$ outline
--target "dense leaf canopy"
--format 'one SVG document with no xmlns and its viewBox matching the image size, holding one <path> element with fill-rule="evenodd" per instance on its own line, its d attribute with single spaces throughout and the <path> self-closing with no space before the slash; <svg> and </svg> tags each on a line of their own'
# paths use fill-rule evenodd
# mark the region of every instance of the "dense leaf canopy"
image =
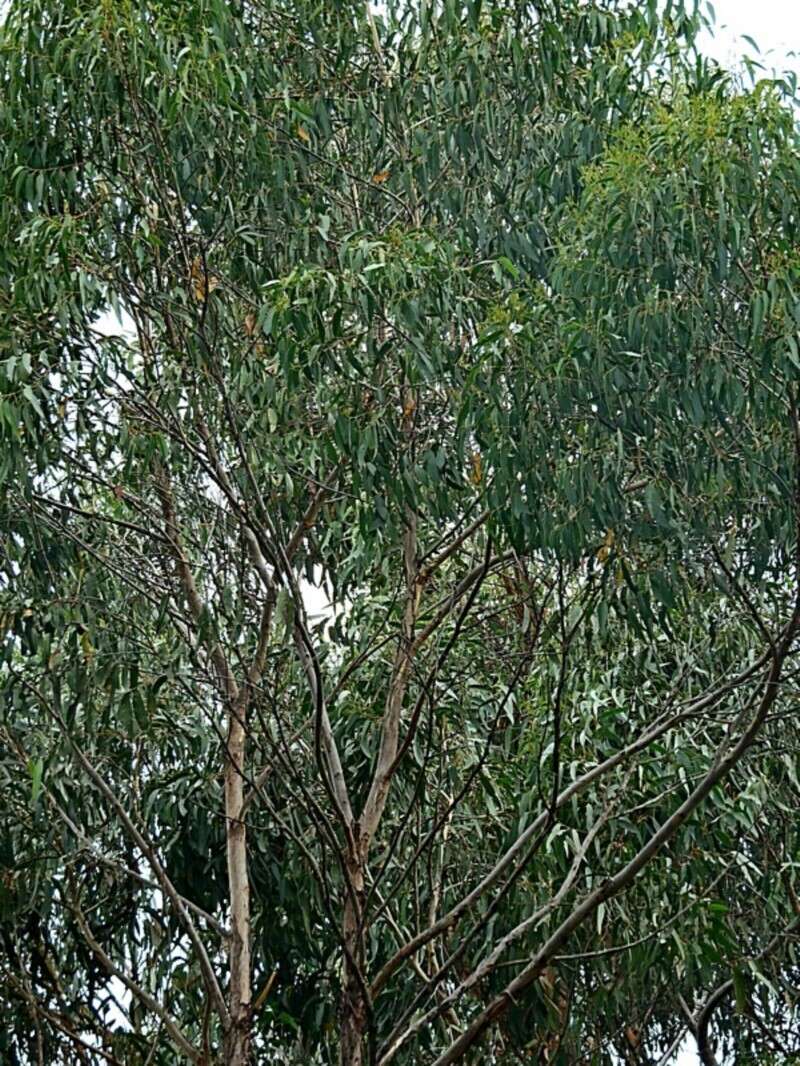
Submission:
<svg viewBox="0 0 800 1066">
<path fill-rule="evenodd" d="M 0 31 L 0 991 L 3 1063 L 248 1063 L 668 1063 L 688 1032 L 708 1063 L 789 1063 L 800 1050 L 798 763 L 800 170 L 792 84 L 768 79 L 747 88 L 694 51 L 699 14 L 676 2 L 457 0 L 367 6 L 348 2 L 29 0 L 12 4 Z"/>
</svg>

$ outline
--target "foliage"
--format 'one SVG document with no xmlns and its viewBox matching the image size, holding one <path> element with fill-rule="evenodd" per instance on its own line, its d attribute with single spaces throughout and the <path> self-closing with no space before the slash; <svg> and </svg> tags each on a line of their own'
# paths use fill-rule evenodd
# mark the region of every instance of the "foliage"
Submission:
<svg viewBox="0 0 800 1066">
<path fill-rule="evenodd" d="M 353 2 L 13 3 L 0 33 L 2 151 L 0 215 L 1 754 L 0 911 L 4 1062 L 373 1062 L 657 1062 L 692 1032 L 708 1064 L 717 1049 L 741 1062 L 797 1053 L 797 702 L 799 148 L 787 85 L 764 80 L 748 91 L 693 51 L 699 16 L 674 3 L 485 2 L 398 4 L 379 14 Z"/>
</svg>

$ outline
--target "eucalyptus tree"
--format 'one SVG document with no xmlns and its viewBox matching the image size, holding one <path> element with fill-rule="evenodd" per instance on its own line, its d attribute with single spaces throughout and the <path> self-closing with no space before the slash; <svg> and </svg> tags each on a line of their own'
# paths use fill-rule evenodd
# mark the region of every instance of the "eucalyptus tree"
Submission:
<svg viewBox="0 0 800 1066">
<path fill-rule="evenodd" d="M 798 151 L 788 85 L 773 80 L 746 91 L 692 50 L 699 17 L 679 4 L 456 2 L 389 5 L 382 14 L 352 3 L 30 1 L 11 5 L 0 36 L 3 148 L 0 268 L 3 705 L 2 905 L 4 1054 L 11 1062 L 432 1062 L 667 1062 L 688 1031 L 711 1064 L 716 1040 L 740 1059 L 796 1052 L 797 779 L 795 686 L 798 625 Z"/>
</svg>

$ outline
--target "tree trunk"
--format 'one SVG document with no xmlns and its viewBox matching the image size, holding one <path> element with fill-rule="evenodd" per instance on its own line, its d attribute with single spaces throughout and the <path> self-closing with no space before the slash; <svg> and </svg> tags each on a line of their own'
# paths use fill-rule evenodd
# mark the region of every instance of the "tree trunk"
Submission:
<svg viewBox="0 0 800 1066">
<path fill-rule="evenodd" d="M 348 862 L 348 872 L 355 899 L 347 892 L 345 900 L 343 922 L 343 935 L 346 952 L 344 960 L 341 1021 L 340 1066 L 363 1066 L 363 1040 L 367 1019 L 367 1009 L 362 986 L 357 969 L 362 963 L 363 931 L 360 926 L 364 894 L 364 872 L 362 859 L 356 858 Z"/>
<path fill-rule="evenodd" d="M 231 917 L 231 929 L 229 953 L 230 975 L 229 1002 L 230 1023 L 225 1038 L 225 1066 L 246 1066 L 250 1061 L 251 998 L 250 952 L 250 906 L 247 855 L 246 825 L 243 819 L 244 780 L 242 772 L 244 765 L 246 731 L 244 717 L 245 711 L 242 701 L 238 701 L 230 715 L 227 755 L 225 769 L 225 801 L 227 836 L 227 856 Z"/>
</svg>

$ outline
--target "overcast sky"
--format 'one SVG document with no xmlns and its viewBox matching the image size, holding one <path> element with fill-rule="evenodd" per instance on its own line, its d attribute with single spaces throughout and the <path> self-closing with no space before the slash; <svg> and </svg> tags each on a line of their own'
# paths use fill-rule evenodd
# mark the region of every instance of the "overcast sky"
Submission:
<svg viewBox="0 0 800 1066">
<path fill-rule="evenodd" d="M 754 56 L 753 50 L 748 42 L 742 39 L 743 34 L 753 38 L 761 51 L 762 60 L 768 68 L 792 69 L 800 75 L 800 62 L 796 53 L 800 53 L 800 4 L 795 0 L 713 0 L 708 6 L 713 7 L 716 17 L 716 29 L 713 36 L 703 35 L 702 49 L 727 65 L 734 65 L 744 52 Z"/>
</svg>

